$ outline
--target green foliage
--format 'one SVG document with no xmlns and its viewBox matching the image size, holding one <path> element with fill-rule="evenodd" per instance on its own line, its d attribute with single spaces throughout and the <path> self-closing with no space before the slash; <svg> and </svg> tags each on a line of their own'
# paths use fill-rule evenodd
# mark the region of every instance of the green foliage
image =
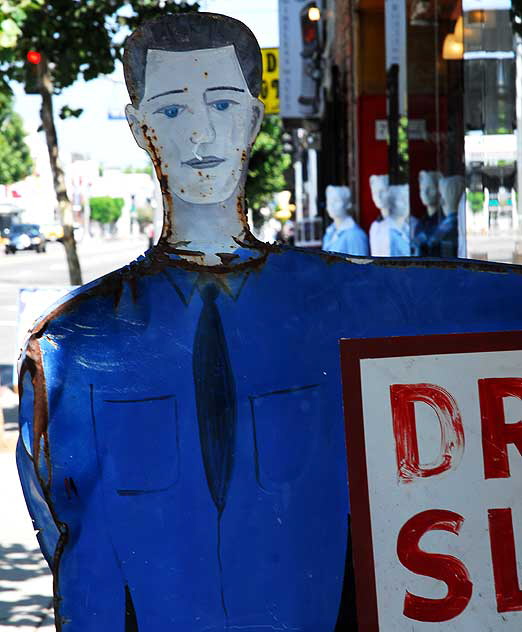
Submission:
<svg viewBox="0 0 522 632">
<path fill-rule="evenodd" d="M 88 81 L 102 74 L 110 74 L 114 69 L 116 59 L 120 59 L 125 36 L 129 34 L 129 27 L 133 28 L 144 20 L 168 13 L 197 10 L 198 5 L 176 0 L 166 0 L 161 8 L 157 0 L 22 0 L 1 0 L 0 5 L 0 69 L 8 80 L 24 81 L 25 75 L 24 68 L 27 51 L 34 50 L 39 51 L 47 61 L 51 70 L 54 89 L 56 93 L 69 86 L 80 76 Z M 2 37 L 8 43 L 2 45 Z"/>
<path fill-rule="evenodd" d="M 64 120 L 68 118 L 78 118 L 83 112 L 83 108 L 73 109 L 66 105 L 62 107 L 59 113 L 59 115 L 60 119 Z"/>
<path fill-rule="evenodd" d="M 26 17 L 26 11 L 39 7 L 43 4 L 43 0 L 1 0 L 0 5 L 0 48 L 11 48 L 15 46 L 18 39 L 22 32 L 21 27 Z"/>
<path fill-rule="evenodd" d="M 123 173 L 128 174 L 134 174 L 132 173 L 141 174 L 147 174 L 151 176 L 152 178 L 153 171 L 152 169 L 152 165 L 148 165 L 143 167 L 138 167 L 128 166 L 123 169 Z"/>
<path fill-rule="evenodd" d="M 124 203 L 123 198 L 115 198 L 107 196 L 105 197 L 92 197 L 90 200 L 91 218 L 103 224 L 111 224 L 115 222 L 120 218 Z"/>
<path fill-rule="evenodd" d="M 10 184 L 23 179 L 31 174 L 33 166 L 29 149 L 25 141 L 25 134 L 21 117 L 13 110 L 11 97 L 0 92 L 0 184 Z"/>
<path fill-rule="evenodd" d="M 484 204 L 485 198 L 485 194 L 481 191 L 476 191 L 474 192 L 472 191 L 467 193 L 467 199 L 471 209 L 473 213 L 482 212 Z"/>
<path fill-rule="evenodd" d="M 284 173 L 291 163 L 291 157 L 283 152 L 282 135 L 283 131 L 279 117 L 271 115 L 265 117 L 259 134 L 254 145 L 251 156 L 246 187 L 246 195 L 249 205 L 255 212 L 268 203 L 274 194 L 287 188 Z"/>
</svg>

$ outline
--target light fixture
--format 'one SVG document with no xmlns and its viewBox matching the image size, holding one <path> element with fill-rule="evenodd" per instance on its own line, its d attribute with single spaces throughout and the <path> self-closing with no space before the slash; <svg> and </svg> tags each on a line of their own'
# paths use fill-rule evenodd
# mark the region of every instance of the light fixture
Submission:
<svg viewBox="0 0 522 632">
<path fill-rule="evenodd" d="M 457 19 L 453 33 L 447 34 L 444 40 L 442 54 L 443 59 L 448 60 L 459 60 L 463 58 L 464 49 L 463 40 L 463 22 L 462 16 Z"/>
<path fill-rule="evenodd" d="M 308 18 L 310 21 L 315 22 L 319 21 L 321 17 L 321 13 L 319 8 L 315 6 L 311 6 L 308 11 Z"/>
<path fill-rule="evenodd" d="M 463 58 L 463 43 L 456 38 L 455 34 L 451 33 L 445 36 L 443 47 L 442 55 L 443 59 L 448 60 L 458 60 Z"/>
<path fill-rule="evenodd" d="M 484 24 L 486 21 L 486 14 L 485 10 L 481 9 L 476 9 L 478 10 L 473 10 L 469 12 L 468 17 L 468 22 L 471 24 Z"/>
</svg>

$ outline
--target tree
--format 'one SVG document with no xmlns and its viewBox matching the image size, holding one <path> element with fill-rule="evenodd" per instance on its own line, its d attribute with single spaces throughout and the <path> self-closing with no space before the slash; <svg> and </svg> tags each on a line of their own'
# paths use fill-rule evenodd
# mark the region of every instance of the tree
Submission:
<svg viewBox="0 0 522 632">
<path fill-rule="evenodd" d="M 25 134 L 21 117 L 17 113 L 13 111 L 12 99 L 9 95 L 0 92 L 0 184 L 4 185 L 14 183 L 27 177 L 32 173 L 33 165 L 29 149 L 25 141 Z"/>
<path fill-rule="evenodd" d="M 249 207 L 253 209 L 256 216 L 262 206 L 266 206 L 274 194 L 286 188 L 286 182 L 284 173 L 291 163 L 291 157 L 283 152 L 282 136 L 283 130 L 279 117 L 269 114 L 263 121 L 261 130 L 254 144 L 251 156 L 246 187 L 246 195 Z"/>
<path fill-rule="evenodd" d="M 120 218 L 124 203 L 123 198 L 115 198 L 107 196 L 105 197 L 93 197 L 90 199 L 91 219 L 99 222 L 103 224 L 113 224 Z"/>
<path fill-rule="evenodd" d="M 60 162 L 58 142 L 54 119 L 53 96 L 72 84 L 80 77 L 89 80 L 114 71 L 116 60 L 121 59 L 123 42 L 130 29 L 144 20 L 162 14 L 199 9 L 198 5 L 175 0 L 107 0 L 3 0 L 0 4 L 0 46 L 6 22 L 10 34 L 7 45 L 0 49 L 0 69 L 7 80 L 25 81 L 27 70 L 27 53 L 35 50 L 40 56 L 32 56 L 33 61 L 37 61 L 37 87 L 42 99 L 40 113 L 47 144 L 55 191 L 64 232 L 63 242 L 65 247 L 71 284 L 81 284 L 81 272 L 74 239 L 72 206 L 67 194 L 63 169 Z M 80 115 L 80 111 L 62 108 L 61 116 Z"/>
</svg>

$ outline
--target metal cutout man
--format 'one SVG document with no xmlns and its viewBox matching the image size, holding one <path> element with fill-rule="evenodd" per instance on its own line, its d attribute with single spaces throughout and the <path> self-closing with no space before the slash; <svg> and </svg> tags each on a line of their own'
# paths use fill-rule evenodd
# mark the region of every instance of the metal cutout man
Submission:
<svg viewBox="0 0 522 632">
<path fill-rule="evenodd" d="M 159 244 L 132 263 L 73 292 L 35 325 L 21 356 L 20 438 L 16 455 L 23 487 L 41 547 L 54 573 L 56 628 L 70 632 L 154 632 L 170 630 L 196 632 L 238 629 L 249 632 L 265 629 L 317 632 L 352 629 L 355 616 L 348 523 L 349 507 L 338 344 L 339 338 L 518 329 L 522 320 L 519 271 L 505 266 L 431 262 L 358 259 L 266 245 L 251 237 L 244 215 L 244 186 L 250 149 L 261 122 L 263 108 L 257 97 L 261 76 L 261 53 L 252 32 L 234 19 L 213 14 L 193 13 L 165 17 L 141 26 L 128 41 L 124 62 L 131 102 L 126 112 L 136 141 L 152 156 L 163 193 L 165 224 Z"/>
</svg>

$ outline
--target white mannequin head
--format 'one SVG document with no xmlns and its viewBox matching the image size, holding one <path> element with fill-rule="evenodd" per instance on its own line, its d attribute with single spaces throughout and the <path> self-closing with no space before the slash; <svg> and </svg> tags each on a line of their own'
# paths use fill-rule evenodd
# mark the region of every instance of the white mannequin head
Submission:
<svg viewBox="0 0 522 632">
<path fill-rule="evenodd" d="M 389 213 L 388 186 L 388 175 L 372 175 L 369 179 L 373 202 L 380 211 L 383 217 L 387 217 Z"/>
<path fill-rule="evenodd" d="M 332 219 L 344 219 L 348 214 L 349 209 L 352 207 L 351 191 L 349 187 L 345 186 L 337 186 L 329 185 L 326 189 L 326 206 L 328 214 Z"/>
<path fill-rule="evenodd" d="M 437 212 L 440 204 L 439 183 L 441 176 L 440 172 L 421 170 L 418 176 L 421 202 L 426 206 L 428 215 L 431 216 Z"/>
<path fill-rule="evenodd" d="M 406 218 L 409 214 L 409 184 L 405 184 L 401 185 L 389 185 L 389 199 L 390 217 L 398 220 Z"/>
<path fill-rule="evenodd" d="M 439 183 L 439 190 L 441 197 L 441 204 L 443 212 L 446 217 L 452 214 L 457 213 L 459 202 L 465 190 L 465 181 L 464 176 L 456 175 L 442 178 Z"/>
</svg>

